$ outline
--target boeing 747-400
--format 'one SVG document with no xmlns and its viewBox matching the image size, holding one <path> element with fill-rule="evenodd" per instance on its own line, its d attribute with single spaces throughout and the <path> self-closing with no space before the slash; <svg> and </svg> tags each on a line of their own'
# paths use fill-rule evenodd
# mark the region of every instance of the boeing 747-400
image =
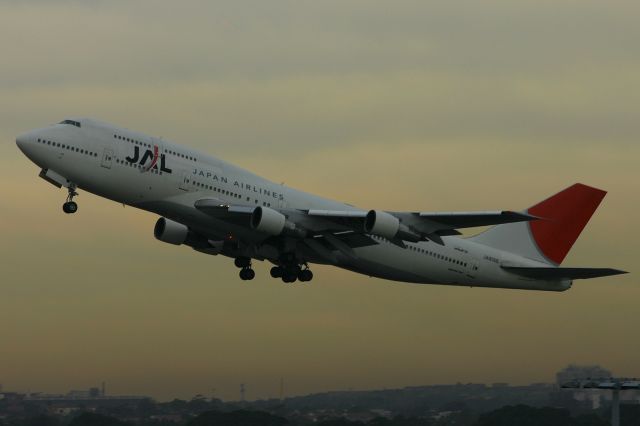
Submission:
<svg viewBox="0 0 640 426">
<path fill-rule="evenodd" d="M 165 243 L 187 246 L 206 255 L 222 255 L 232 258 L 242 280 L 254 279 L 253 260 L 272 262 L 271 276 L 287 283 L 312 281 L 311 264 L 328 264 L 370 276 L 411 283 L 558 291 L 568 290 L 575 279 L 592 278 L 625 273 L 616 269 L 563 267 L 559 266 L 605 195 L 605 191 L 577 183 L 525 210 L 470 211 L 466 212 L 393 211 L 361 209 L 278 184 L 217 158 L 159 138 L 145 135 L 89 118 L 71 118 L 54 125 L 27 132 L 17 137 L 17 145 L 27 157 L 41 169 L 39 176 L 53 185 L 66 188 L 68 196 L 62 208 L 65 213 L 75 213 L 78 207 L 74 199 L 81 190 L 160 215 L 154 227 L 154 237 Z M 470 238 L 460 238 L 460 229 L 488 226 L 488 230 Z"/>
</svg>

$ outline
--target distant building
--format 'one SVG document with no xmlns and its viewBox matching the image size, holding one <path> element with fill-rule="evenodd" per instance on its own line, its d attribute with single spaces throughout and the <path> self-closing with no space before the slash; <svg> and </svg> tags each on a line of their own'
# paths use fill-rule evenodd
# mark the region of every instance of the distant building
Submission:
<svg viewBox="0 0 640 426">
<path fill-rule="evenodd" d="M 556 374 L 556 381 L 559 386 L 575 381 L 591 379 L 605 379 L 613 377 L 612 372 L 598 365 L 577 365 L 571 364 Z M 576 389 L 572 391 L 573 398 L 578 401 L 584 401 L 589 402 L 592 409 L 597 409 L 601 407 L 604 401 L 611 401 L 611 393 L 606 390 L 589 389 L 589 390 Z M 620 399 L 628 403 L 640 403 L 640 391 L 626 391 L 621 395 Z"/>
<path fill-rule="evenodd" d="M 572 364 L 559 371 L 556 375 L 556 382 L 559 386 L 566 383 L 576 380 L 580 380 L 612 377 L 612 372 L 598 365 L 578 365 Z"/>
<path fill-rule="evenodd" d="M 40 404 L 47 406 L 49 410 L 60 410 L 63 412 L 78 409 L 93 410 L 99 408 L 106 408 L 120 406 L 135 406 L 144 401 L 152 401 L 152 397 L 144 396 L 123 395 L 115 396 L 110 396 L 104 395 L 103 390 L 97 387 L 94 387 L 87 390 L 72 390 L 65 394 L 53 394 L 35 393 L 24 396 L 24 401 Z"/>
</svg>

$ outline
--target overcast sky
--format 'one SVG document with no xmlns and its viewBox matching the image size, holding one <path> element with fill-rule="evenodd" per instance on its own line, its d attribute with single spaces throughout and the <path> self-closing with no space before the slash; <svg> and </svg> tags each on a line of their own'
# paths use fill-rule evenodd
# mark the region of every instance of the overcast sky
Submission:
<svg viewBox="0 0 640 426">
<path fill-rule="evenodd" d="M 361 389 L 458 382 L 536 382 L 553 380 L 555 372 L 570 362 L 601 364 L 620 375 L 639 376 L 638 304 L 640 289 L 637 283 L 640 132 L 640 4 L 635 1 L 277 1 L 34 1 L 0 0 L 0 268 L 0 381 L 7 390 L 60 392 L 93 386 L 105 380 L 110 393 L 147 394 L 163 399 L 204 394 L 237 400 L 239 383 L 247 383 L 247 398 L 277 396 L 281 376 L 288 395 L 347 388 Z M 574 283 L 574 289 L 560 294 L 399 284 L 317 266 L 313 284 L 288 286 L 268 277 L 268 265 L 258 264 L 256 281 L 241 283 L 231 259 L 208 256 L 153 240 L 154 215 L 81 193 L 79 213 L 70 218 L 60 211 L 66 194 L 37 177 L 38 169 L 15 147 L 16 134 L 59 121 L 69 115 L 89 116 L 191 146 L 288 185 L 368 208 L 426 210 L 523 209 L 577 181 L 610 191 L 564 264 L 574 266 L 602 266 L 631 270 L 629 275 Z"/>
</svg>

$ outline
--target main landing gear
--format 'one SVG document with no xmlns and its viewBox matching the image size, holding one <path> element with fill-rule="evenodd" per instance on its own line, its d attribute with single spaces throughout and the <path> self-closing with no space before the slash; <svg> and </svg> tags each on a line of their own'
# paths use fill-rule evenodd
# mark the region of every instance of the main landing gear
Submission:
<svg viewBox="0 0 640 426">
<path fill-rule="evenodd" d="M 72 214 L 76 212 L 78 209 L 77 203 L 73 201 L 74 197 L 80 195 L 75 191 L 76 187 L 75 185 L 72 185 L 68 187 L 68 195 L 66 199 L 66 201 L 63 205 L 63 211 L 68 214 Z"/>
<path fill-rule="evenodd" d="M 285 283 L 292 283 L 296 281 L 305 282 L 310 282 L 313 278 L 313 274 L 306 263 L 302 264 L 299 264 L 295 262 L 288 262 L 271 268 L 270 273 L 273 278 L 280 278 Z M 233 260 L 236 267 L 240 268 L 239 276 L 243 281 L 252 280 L 255 278 L 255 271 L 252 269 L 251 258 L 247 257 L 238 257 Z"/>
<path fill-rule="evenodd" d="M 284 283 L 292 283 L 298 280 L 301 282 L 310 282 L 313 278 L 313 274 L 306 264 L 303 265 L 304 269 L 300 265 L 296 264 L 291 265 L 275 266 L 271 268 L 270 273 L 273 278 L 281 278 Z"/>
<path fill-rule="evenodd" d="M 255 272 L 251 266 L 251 259 L 247 257 L 239 257 L 234 259 L 234 263 L 236 267 L 241 268 L 239 274 L 240 278 L 245 281 L 249 280 L 253 280 L 255 277 Z"/>
</svg>

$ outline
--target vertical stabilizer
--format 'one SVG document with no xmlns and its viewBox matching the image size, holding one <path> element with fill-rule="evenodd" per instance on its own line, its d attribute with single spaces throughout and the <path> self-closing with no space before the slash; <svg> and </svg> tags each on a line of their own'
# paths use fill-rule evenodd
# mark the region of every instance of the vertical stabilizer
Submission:
<svg viewBox="0 0 640 426">
<path fill-rule="evenodd" d="M 527 214 L 541 218 L 530 222 L 513 223 L 495 226 L 470 239 L 475 242 L 532 259 L 558 265 L 562 262 L 602 200 L 606 194 L 605 191 L 577 183 L 526 210 Z"/>
</svg>

